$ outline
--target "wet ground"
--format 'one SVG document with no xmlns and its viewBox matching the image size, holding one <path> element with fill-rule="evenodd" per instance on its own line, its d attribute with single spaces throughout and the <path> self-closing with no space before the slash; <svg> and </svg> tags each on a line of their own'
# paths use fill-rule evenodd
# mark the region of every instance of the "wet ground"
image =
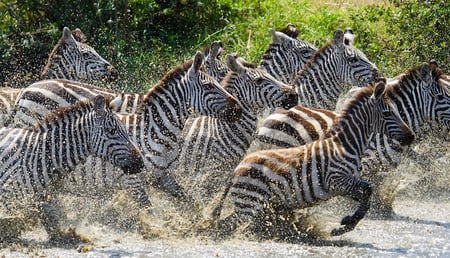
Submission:
<svg viewBox="0 0 450 258">
<path fill-rule="evenodd" d="M 251 235 L 238 233 L 227 239 L 217 239 L 210 236 L 192 233 L 198 225 L 174 212 L 183 208 L 155 192 L 151 194 L 156 213 L 152 216 L 140 221 L 144 228 L 137 229 L 138 210 L 123 193 L 116 195 L 111 199 L 99 202 L 86 198 L 63 197 L 63 201 L 68 211 L 69 223 L 83 239 L 83 243 L 65 244 L 61 243 L 57 245 L 49 243 L 44 229 L 39 224 L 32 227 L 32 231 L 25 231 L 18 240 L 0 244 L 0 257 L 300 257 L 304 256 L 315 257 L 450 257 L 450 189 L 447 185 L 450 181 L 450 143 L 435 138 L 415 148 L 420 155 L 414 160 L 406 159 L 400 167 L 390 173 L 391 177 L 396 178 L 397 197 L 394 203 L 394 209 L 399 216 L 391 220 L 380 220 L 364 218 L 354 230 L 338 237 L 330 237 L 326 234 L 339 225 L 341 218 L 353 211 L 352 204 L 338 198 L 322 204 L 307 211 L 313 219 L 318 231 L 322 232 L 321 241 L 310 243 L 298 241 L 289 243 L 284 241 L 258 239 Z"/>
</svg>

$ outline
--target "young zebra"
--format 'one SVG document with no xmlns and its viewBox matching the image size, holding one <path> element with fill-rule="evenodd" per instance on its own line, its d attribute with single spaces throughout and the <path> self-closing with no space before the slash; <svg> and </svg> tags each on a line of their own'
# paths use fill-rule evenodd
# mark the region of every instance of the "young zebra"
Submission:
<svg viewBox="0 0 450 258">
<path fill-rule="evenodd" d="M 386 93 L 398 110 L 402 118 L 417 135 L 423 134 L 422 125 L 432 122 L 436 122 L 445 126 L 450 130 L 450 94 L 443 84 L 445 80 L 437 66 L 431 62 L 430 64 L 424 63 L 411 69 L 387 82 Z M 288 110 L 277 110 L 262 122 L 257 134 L 258 147 L 263 149 L 278 148 L 286 148 L 299 146 L 324 137 L 333 125 L 336 119 L 337 113 L 331 111 L 306 108 L 299 105 Z M 389 193 L 382 193 L 378 191 L 381 181 L 380 171 L 397 167 L 401 161 L 402 152 L 406 152 L 394 142 L 384 135 L 377 134 L 370 144 L 370 148 L 366 151 L 363 166 L 364 173 L 376 186 L 372 203 L 372 211 L 373 215 L 391 218 L 394 214 L 392 206 L 393 197 L 386 198 Z"/>
<path fill-rule="evenodd" d="M 244 158 L 236 168 L 230 184 L 222 197 L 222 201 L 213 213 L 215 219 L 219 216 L 223 201 L 229 191 L 234 207 L 234 212 L 218 224 L 221 231 L 229 229 L 234 230 L 238 222 L 262 219 L 266 215 L 270 215 L 270 210 L 282 214 L 313 205 L 320 201 L 326 200 L 339 195 L 349 197 L 359 202 L 359 207 L 353 215 L 343 218 L 341 223 L 343 227 L 332 230 L 331 234 L 335 236 L 351 231 L 364 216 L 369 208 L 369 198 L 371 194 L 371 188 L 370 184 L 359 179 L 361 157 L 372 135 L 383 128 L 385 133 L 403 143 L 409 143 L 413 138 L 412 133 L 395 111 L 390 102 L 385 99 L 385 81 L 381 80 L 373 86 L 361 87 L 344 108 L 329 138 L 294 148 L 259 151 L 250 154 Z"/>
<path fill-rule="evenodd" d="M 292 82 L 296 75 L 314 54 L 317 50 L 317 48 L 307 42 L 299 40 L 297 28 L 293 24 L 289 24 L 279 32 L 269 28 L 269 30 L 272 36 L 272 42 L 267 47 L 263 55 L 258 68 L 259 68 L 267 72 L 276 79 L 284 83 L 289 84 Z"/>
<path fill-rule="evenodd" d="M 299 104 L 307 107 L 311 107 L 334 110 L 338 98 L 345 84 L 350 84 L 360 87 L 372 82 L 382 74 L 367 58 L 363 53 L 349 43 L 344 37 L 344 32 L 340 30 L 336 30 L 334 34 L 333 40 L 318 50 L 309 61 L 305 64 L 300 72 L 299 71 L 292 83 L 299 95 Z"/>
<path fill-rule="evenodd" d="M 120 168 L 126 173 L 131 174 L 140 172 L 144 165 L 141 153 L 131 141 L 123 125 L 107 106 L 104 96 L 97 96 L 94 100 L 87 102 L 79 102 L 72 106 L 57 110 L 31 129 L 8 128 L 4 127 L 0 129 L 0 195 L 2 199 L 2 204 L 14 208 L 18 200 L 23 201 L 29 199 L 33 200 L 32 204 L 36 205 L 42 209 L 42 221 L 51 239 L 60 236 L 57 219 L 53 214 L 47 213 L 47 196 L 58 190 L 58 184 L 75 166 L 83 161 L 90 155 L 95 155 L 110 162 Z"/>
<path fill-rule="evenodd" d="M 225 77 L 221 84 L 223 88 L 237 98 L 243 112 L 241 118 L 236 121 L 225 120 L 204 116 L 190 119 L 186 122 L 180 138 L 180 151 L 178 159 L 178 166 L 176 170 L 177 180 L 182 184 L 184 189 L 200 203 L 208 203 L 218 190 L 225 185 L 224 179 L 230 174 L 242 158 L 253 139 L 257 126 L 259 116 L 266 108 L 281 107 L 291 107 L 297 103 L 297 96 L 291 87 L 275 79 L 266 72 L 248 63 L 240 63 L 234 55 L 227 55 L 227 66 L 232 70 Z"/>
</svg>

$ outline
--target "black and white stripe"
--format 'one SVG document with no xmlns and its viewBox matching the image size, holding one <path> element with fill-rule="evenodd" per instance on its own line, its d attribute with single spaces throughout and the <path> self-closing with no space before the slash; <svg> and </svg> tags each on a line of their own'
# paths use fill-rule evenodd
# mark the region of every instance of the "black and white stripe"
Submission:
<svg viewBox="0 0 450 258">
<path fill-rule="evenodd" d="M 282 107 L 291 107 L 297 103 L 297 96 L 291 87 L 275 79 L 265 71 L 247 63 L 240 63 L 234 55 L 227 55 L 227 64 L 231 71 L 225 77 L 221 84 L 223 88 L 238 99 L 242 112 L 241 118 L 236 121 L 232 121 L 204 116 L 190 119 L 186 122 L 180 138 L 180 149 L 178 165 L 176 172 L 177 181 L 182 183 L 185 189 L 200 203 L 206 203 L 226 184 L 225 180 L 242 158 L 253 140 L 260 114 L 267 108 Z"/>
<path fill-rule="evenodd" d="M 446 80 L 437 67 L 432 64 L 425 63 L 387 81 L 386 95 L 395 105 L 401 116 L 412 130 L 418 135 L 424 134 L 422 125 L 436 122 L 450 129 L 450 94 L 445 85 Z M 333 126 L 337 113 L 325 110 L 309 109 L 299 105 L 288 110 L 277 110 L 263 121 L 258 131 L 257 139 L 259 148 L 283 148 L 299 146 L 324 137 L 327 131 Z M 405 150 L 386 136 L 378 133 L 371 142 L 363 160 L 363 170 L 369 178 L 374 179 L 380 172 L 397 167 L 401 161 L 402 154 Z M 387 203 L 378 195 L 379 191 L 375 191 L 375 204 L 374 211 L 386 216 L 392 215 L 392 203 Z M 379 179 L 373 181 L 378 188 Z M 386 200 L 392 200 L 395 198 L 382 198 Z"/>
<path fill-rule="evenodd" d="M 369 207 L 369 200 L 371 193 L 371 188 L 370 184 L 359 179 L 361 157 L 373 134 L 383 128 L 401 128 L 403 133 L 399 139 L 403 143 L 411 142 L 412 134 L 389 102 L 385 100 L 385 81 L 381 80 L 373 87 L 369 86 L 360 88 L 349 103 L 344 108 L 334 128 L 334 133 L 331 137 L 294 148 L 260 151 L 252 153 L 245 157 L 236 168 L 231 182 L 222 199 L 229 193 L 234 204 L 234 210 L 232 214 L 219 222 L 219 229 L 224 230 L 234 229 L 238 222 L 258 220 L 271 213 L 272 209 L 274 213 L 289 214 L 295 210 L 307 207 L 339 195 L 348 197 L 359 202 L 359 207 L 353 215 L 345 217 L 341 223 L 343 227 L 335 229 L 330 233 L 334 235 L 340 235 L 352 230 L 365 215 Z M 220 215 L 221 203 L 212 214 L 216 216 Z M 392 133 L 386 129 L 387 134 Z"/>
<path fill-rule="evenodd" d="M 367 58 L 362 52 L 350 44 L 347 44 L 348 41 L 344 39 L 344 32 L 340 30 L 336 30 L 334 34 L 333 40 L 318 50 L 308 62 L 304 65 L 302 69 L 296 76 L 292 83 L 299 95 L 299 104 L 307 107 L 311 107 L 334 110 L 337 101 L 344 85 L 348 84 L 360 87 L 372 82 L 381 75 L 380 71 Z"/>
<path fill-rule="evenodd" d="M 127 173 L 139 173 L 144 165 L 141 153 L 131 141 L 123 124 L 107 107 L 104 96 L 98 96 L 91 102 L 80 102 L 70 107 L 57 110 L 43 121 L 31 129 L 8 128 L 4 127 L 0 129 L 0 195 L 2 199 L 2 204 L 7 205 L 16 201 L 29 197 L 35 201 L 35 205 L 40 205 L 47 202 L 47 196 L 58 188 L 58 183 L 78 164 L 82 162 L 90 155 L 94 155 L 110 162 Z M 47 227 L 47 231 L 52 235 L 56 229 Z"/>
</svg>

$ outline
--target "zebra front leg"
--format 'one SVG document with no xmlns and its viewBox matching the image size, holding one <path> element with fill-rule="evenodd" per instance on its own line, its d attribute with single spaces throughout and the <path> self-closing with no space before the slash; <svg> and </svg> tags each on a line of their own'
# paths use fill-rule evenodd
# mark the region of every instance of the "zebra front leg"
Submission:
<svg viewBox="0 0 450 258">
<path fill-rule="evenodd" d="M 142 178 L 143 175 L 138 174 L 140 175 L 124 175 L 122 178 L 123 183 L 128 192 L 131 196 L 134 201 L 138 204 L 140 208 L 148 210 L 149 213 L 152 213 L 152 203 L 150 202 L 149 197 L 146 191 L 146 184 L 145 179 Z"/>
<path fill-rule="evenodd" d="M 354 229 L 358 223 L 366 214 L 369 209 L 370 205 L 370 197 L 372 193 L 372 188 L 368 182 L 359 180 L 354 180 L 354 186 L 350 188 L 347 194 L 354 200 L 359 202 L 360 204 L 358 208 L 355 213 L 351 216 L 347 216 L 342 219 L 341 223 L 344 227 L 333 229 L 331 233 L 332 236 L 336 236 L 341 235 Z"/>
</svg>

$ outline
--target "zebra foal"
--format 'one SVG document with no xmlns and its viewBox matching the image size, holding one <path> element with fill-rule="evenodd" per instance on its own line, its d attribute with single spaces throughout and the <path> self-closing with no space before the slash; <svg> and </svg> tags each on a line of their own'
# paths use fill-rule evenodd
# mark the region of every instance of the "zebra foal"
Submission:
<svg viewBox="0 0 450 258">
<path fill-rule="evenodd" d="M 42 221 L 51 239 L 59 236 L 59 230 L 57 220 L 53 215 L 45 212 L 47 203 L 47 196 L 58 190 L 58 185 L 71 170 L 78 164 L 82 162 L 90 155 L 95 155 L 114 164 L 128 174 L 134 174 L 140 172 L 144 166 L 142 154 L 131 141 L 123 124 L 110 110 L 103 96 L 99 96 L 88 102 L 79 102 L 72 106 L 57 110 L 31 129 L 8 128 L 4 127 L 0 129 L 0 195 L 6 207 L 18 200 L 31 199 L 42 211 Z"/>
<path fill-rule="evenodd" d="M 238 222 L 261 219 L 271 208 L 277 213 L 290 213 L 296 209 L 304 208 L 339 195 L 349 197 L 359 202 L 359 206 L 354 214 L 343 218 L 341 222 L 343 226 L 332 230 L 331 235 L 340 235 L 352 230 L 365 215 L 369 207 L 369 200 L 371 193 L 371 188 L 370 184 L 359 179 L 361 156 L 373 134 L 379 130 L 386 128 L 385 133 L 405 144 L 410 142 L 413 138 L 411 131 L 400 118 L 390 102 L 385 99 L 385 81 L 381 80 L 373 86 L 361 87 L 344 108 L 329 138 L 295 148 L 259 151 L 247 155 L 236 168 L 233 175 L 220 203 L 213 212 L 214 218 L 218 219 L 224 198 L 229 193 L 234 204 L 234 210 L 232 214 L 217 223 L 221 231 L 228 229 L 234 230 Z"/>
</svg>

